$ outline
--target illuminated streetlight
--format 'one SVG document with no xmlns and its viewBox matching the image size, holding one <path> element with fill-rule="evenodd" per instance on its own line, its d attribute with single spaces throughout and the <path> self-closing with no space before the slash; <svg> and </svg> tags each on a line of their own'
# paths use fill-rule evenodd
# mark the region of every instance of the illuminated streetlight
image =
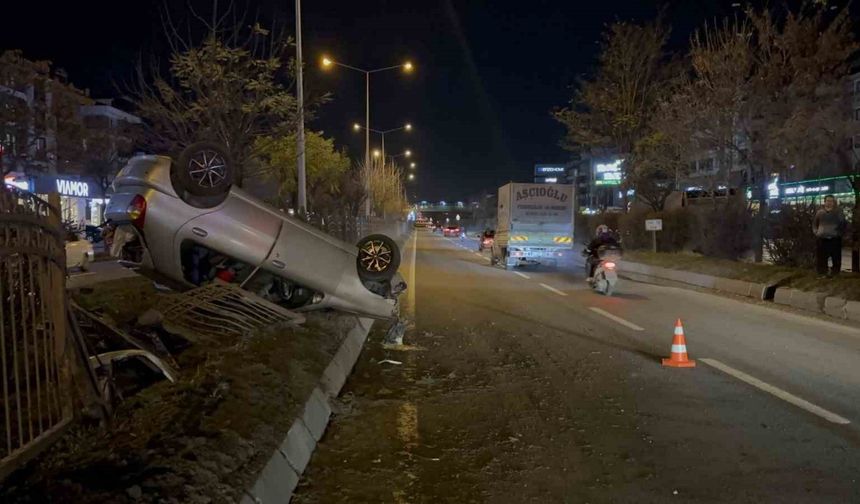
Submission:
<svg viewBox="0 0 860 504">
<path fill-rule="evenodd" d="M 357 123 L 356 122 L 353 126 L 354 131 L 359 131 L 361 130 L 361 126 Z"/>
<path fill-rule="evenodd" d="M 415 167 L 416 169 L 417 164 L 415 162 L 411 162 L 410 164 L 410 168 L 414 169 Z"/>
<path fill-rule="evenodd" d="M 409 180 L 411 181 L 415 179 L 415 175 L 413 174 L 409 174 L 408 179 Z"/>
<path fill-rule="evenodd" d="M 365 166 L 369 168 L 371 156 L 369 135 L 371 131 L 370 126 L 370 74 L 403 68 L 404 72 L 409 73 L 414 70 L 414 65 L 409 61 L 396 65 L 369 70 L 364 69 L 345 64 L 328 57 L 324 56 L 321 61 L 323 69 L 328 69 L 334 66 L 338 66 L 365 74 L 365 107 L 366 111 L 365 124 Z M 365 200 L 365 216 L 370 218 L 372 205 L 371 198 L 368 196 Z M 369 194 L 370 184 L 369 173 L 365 173 L 365 188 Z"/>
<path fill-rule="evenodd" d="M 378 149 L 374 149 L 372 153 L 373 157 L 375 158 L 379 158 L 381 155 L 381 151 Z"/>
<path fill-rule="evenodd" d="M 410 157 L 411 155 L 411 150 L 407 149 L 404 153 L 405 157 Z"/>
<path fill-rule="evenodd" d="M 404 127 L 405 130 L 407 131 L 411 131 L 412 127 L 413 126 L 409 123 L 407 123 Z"/>
</svg>

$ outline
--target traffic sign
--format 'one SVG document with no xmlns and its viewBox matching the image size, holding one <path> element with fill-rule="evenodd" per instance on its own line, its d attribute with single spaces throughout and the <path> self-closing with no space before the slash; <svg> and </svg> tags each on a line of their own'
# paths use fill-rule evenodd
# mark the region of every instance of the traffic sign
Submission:
<svg viewBox="0 0 860 504">
<path fill-rule="evenodd" d="M 645 227 L 646 231 L 662 231 L 662 219 L 647 219 L 645 222 Z"/>
</svg>

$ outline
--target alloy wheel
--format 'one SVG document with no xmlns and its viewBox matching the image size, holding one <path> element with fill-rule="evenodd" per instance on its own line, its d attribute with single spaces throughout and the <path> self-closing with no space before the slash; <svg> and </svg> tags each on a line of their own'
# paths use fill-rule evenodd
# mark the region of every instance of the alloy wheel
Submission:
<svg viewBox="0 0 860 504">
<path fill-rule="evenodd" d="M 363 268 L 367 271 L 377 273 L 385 271 L 392 261 L 392 251 L 382 240 L 369 240 L 359 249 L 359 258 Z"/>
<path fill-rule="evenodd" d="M 200 150 L 189 160 L 188 167 L 190 178 L 201 187 L 215 188 L 227 178 L 227 161 L 218 153 L 211 150 Z"/>
</svg>

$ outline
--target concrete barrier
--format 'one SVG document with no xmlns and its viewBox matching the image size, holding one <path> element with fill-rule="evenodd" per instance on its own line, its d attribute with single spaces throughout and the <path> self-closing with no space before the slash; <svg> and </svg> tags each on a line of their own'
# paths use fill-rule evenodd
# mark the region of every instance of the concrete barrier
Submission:
<svg viewBox="0 0 860 504">
<path fill-rule="evenodd" d="M 715 283 L 715 288 L 718 290 L 744 296 L 760 298 L 761 296 L 761 292 L 760 288 L 757 292 L 753 292 L 755 284 L 745 281 L 717 277 Z"/>
<path fill-rule="evenodd" d="M 786 287 L 779 287 L 775 290 L 773 302 L 779 304 L 790 306 L 791 296 L 794 290 Z"/>
<path fill-rule="evenodd" d="M 820 313 L 824 311 L 825 299 L 827 297 L 825 293 L 803 291 L 795 289 L 781 287 L 776 289 L 774 300 L 775 303 L 789 306 L 813 312 Z"/>
<path fill-rule="evenodd" d="M 852 301 L 848 300 L 844 308 L 845 314 L 846 319 L 851 321 L 860 322 L 860 301 Z"/>
<path fill-rule="evenodd" d="M 824 313 L 834 318 L 847 319 L 846 308 L 847 300 L 842 298 L 831 296 L 827 296 L 824 301 Z"/>
<path fill-rule="evenodd" d="M 275 451 L 253 485 L 242 499 L 240 504 L 279 504 L 289 502 L 302 474 L 309 462 L 317 443 L 323 435 L 331 416 L 331 408 L 327 399 L 338 395 L 360 354 L 361 349 L 374 322 L 370 319 L 356 318 L 339 348 L 321 376 L 319 386 L 312 391 L 298 417 L 294 419 L 290 429 L 281 444 Z"/>
<path fill-rule="evenodd" d="M 791 306 L 802 309 L 819 313 L 823 311 L 826 294 L 822 293 L 803 291 L 794 289 L 792 293 L 790 302 Z"/>
<path fill-rule="evenodd" d="M 828 296 L 824 293 L 804 291 L 778 286 L 783 279 L 775 279 L 773 284 L 765 284 L 725 278 L 659 267 L 638 263 L 625 261 L 621 269 L 622 275 L 633 280 L 647 282 L 656 279 L 669 280 L 690 285 L 722 291 L 762 300 L 768 300 L 769 291 L 773 292 L 773 302 L 779 304 L 817 313 L 823 313 L 835 318 L 860 322 L 860 301 L 847 301 L 843 298 Z"/>
</svg>

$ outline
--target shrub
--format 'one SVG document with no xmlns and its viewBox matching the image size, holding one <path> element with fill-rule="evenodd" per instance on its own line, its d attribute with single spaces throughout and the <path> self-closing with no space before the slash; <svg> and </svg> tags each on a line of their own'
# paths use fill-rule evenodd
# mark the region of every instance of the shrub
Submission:
<svg viewBox="0 0 860 504">
<path fill-rule="evenodd" d="M 741 258 L 751 247 L 752 217 L 751 213 L 742 200 L 736 200 L 714 206 L 704 206 L 696 209 L 696 222 L 695 243 L 693 250 L 706 256 L 734 260 Z"/>
<path fill-rule="evenodd" d="M 678 209 L 659 212 L 641 210 L 631 212 L 622 216 L 620 220 L 620 228 L 625 248 L 632 249 L 649 249 L 653 246 L 651 232 L 645 230 L 645 220 L 650 219 L 663 219 L 663 230 L 657 232 L 658 250 L 662 252 L 676 252 L 684 249 L 690 240 L 690 232 L 694 217 L 691 211 L 684 209 Z"/>
<path fill-rule="evenodd" d="M 790 206 L 786 204 L 768 215 L 767 223 L 765 246 L 774 264 L 785 266 L 807 268 L 813 267 L 815 260 L 815 237 L 812 231 L 812 222 L 817 209 L 815 205 L 810 203 L 798 203 Z"/>
</svg>

